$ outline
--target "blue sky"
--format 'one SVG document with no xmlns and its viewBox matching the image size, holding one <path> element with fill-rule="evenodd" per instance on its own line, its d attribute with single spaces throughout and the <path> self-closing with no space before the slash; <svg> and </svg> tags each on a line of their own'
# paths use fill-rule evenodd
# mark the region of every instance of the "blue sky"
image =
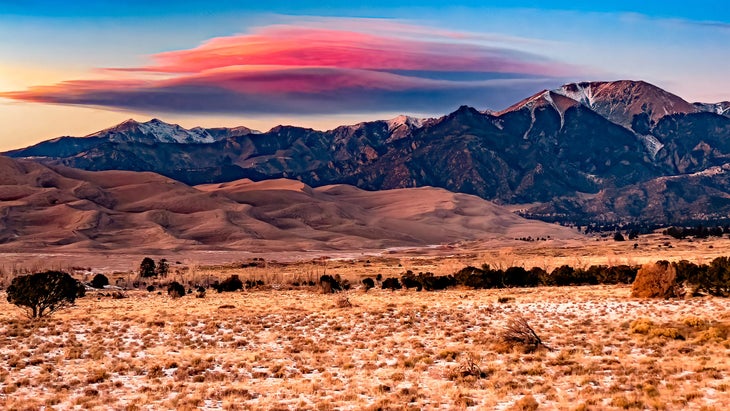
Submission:
<svg viewBox="0 0 730 411">
<path fill-rule="evenodd" d="M 673 2 L 463 1 L 254 1 L 81 1 L 30 1 L 0 1 L 0 98 L 0 150 L 15 148 L 60 135 L 84 135 L 131 117 L 141 120 L 157 117 L 186 126 L 228 126 L 243 125 L 264 130 L 281 123 L 325 129 L 339 124 L 391 117 L 402 113 L 420 116 L 438 116 L 464 104 L 498 110 L 530 94 L 571 81 L 633 79 L 649 81 L 691 101 L 730 101 L 730 84 L 725 71 L 730 65 L 730 8 L 720 1 L 688 3 Z"/>
</svg>

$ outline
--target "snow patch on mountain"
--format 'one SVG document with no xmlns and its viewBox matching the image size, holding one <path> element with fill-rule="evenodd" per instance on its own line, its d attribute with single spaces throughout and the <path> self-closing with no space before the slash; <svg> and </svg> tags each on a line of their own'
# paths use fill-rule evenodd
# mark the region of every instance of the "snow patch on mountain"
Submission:
<svg viewBox="0 0 730 411">
<path fill-rule="evenodd" d="M 709 112 L 725 116 L 730 117 L 730 101 L 725 101 L 718 103 L 694 103 L 694 106 L 698 108 L 701 111 Z"/>
<path fill-rule="evenodd" d="M 216 141 L 205 129 L 189 130 L 185 129 L 178 125 L 166 123 L 156 119 L 150 121 L 139 125 L 139 130 L 144 134 L 154 136 L 157 141 L 164 143 L 182 143 L 187 144 L 194 143 L 212 143 Z"/>
<path fill-rule="evenodd" d="M 660 142 L 657 138 L 652 135 L 638 135 L 647 150 L 651 156 L 652 160 L 656 158 L 656 154 L 664 147 L 664 144 Z"/>
<path fill-rule="evenodd" d="M 388 129 L 391 133 L 395 130 L 399 128 L 404 126 L 410 129 L 418 128 L 422 127 L 426 119 L 413 117 L 405 115 L 400 115 L 392 119 L 386 121 L 388 125 Z"/>
<path fill-rule="evenodd" d="M 171 143 L 182 144 L 208 144 L 227 138 L 229 134 L 242 135 L 256 132 L 243 127 L 230 129 L 207 129 L 200 127 L 195 127 L 191 129 L 186 129 L 176 124 L 169 124 L 156 118 L 142 123 L 130 119 L 115 126 L 86 136 L 105 138 L 113 142 Z"/>
<path fill-rule="evenodd" d="M 567 84 L 552 91 L 556 93 L 572 99 L 580 103 L 585 106 L 592 107 L 594 103 L 593 88 L 587 83 L 575 83 L 571 84 Z"/>
</svg>

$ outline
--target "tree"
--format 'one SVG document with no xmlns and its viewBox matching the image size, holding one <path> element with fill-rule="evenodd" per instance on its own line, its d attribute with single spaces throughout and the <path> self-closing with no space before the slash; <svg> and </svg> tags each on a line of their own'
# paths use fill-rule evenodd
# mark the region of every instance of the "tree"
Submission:
<svg viewBox="0 0 730 411">
<path fill-rule="evenodd" d="M 701 279 L 697 285 L 698 290 L 703 290 L 712 295 L 724 297 L 730 295 L 730 258 L 726 257 L 716 257 L 710 264 L 706 271 L 706 275 Z"/>
<path fill-rule="evenodd" d="M 76 299 L 85 295 L 85 288 L 83 284 L 66 273 L 57 271 L 48 271 L 29 275 L 15 277 L 7 290 L 7 301 L 24 309 L 30 318 L 39 318 L 74 304 Z"/>
<path fill-rule="evenodd" d="M 156 267 L 155 263 L 153 259 L 146 256 L 142 261 L 140 265 L 140 277 L 154 277 L 156 274 Z"/>
<path fill-rule="evenodd" d="M 614 241 L 625 241 L 625 239 L 623 235 L 619 232 L 617 231 L 614 235 L 613 237 Z"/>
<path fill-rule="evenodd" d="M 168 275 L 169 271 L 169 265 L 166 259 L 163 258 L 158 261 L 156 269 L 156 275 L 157 275 L 164 278 Z"/>
</svg>

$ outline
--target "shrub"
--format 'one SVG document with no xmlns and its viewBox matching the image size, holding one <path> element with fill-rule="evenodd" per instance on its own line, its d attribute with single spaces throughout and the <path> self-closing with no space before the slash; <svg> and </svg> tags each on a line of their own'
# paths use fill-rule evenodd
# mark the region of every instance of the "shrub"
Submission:
<svg viewBox="0 0 730 411">
<path fill-rule="evenodd" d="M 222 282 L 214 285 L 214 287 L 218 293 L 225 292 L 232 292 L 244 289 L 243 288 L 243 283 L 240 279 L 239 276 L 234 274 Z"/>
<path fill-rule="evenodd" d="M 173 298 L 180 298 L 184 296 L 186 294 L 185 289 L 183 285 L 176 281 L 174 281 L 168 285 L 167 291 L 168 295 Z"/>
<path fill-rule="evenodd" d="M 517 316 L 509 319 L 506 326 L 501 335 L 501 342 L 510 347 L 519 346 L 523 348 L 525 352 L 533 352 L 541 346 L 550 349 L 543 343 L 541 339 L 531 327 L 523 316 Z"/>
<path fill-rule="evenodd" d="M 155 272 L 156 275 L 161 277 L 165 277 L 168 275 L 169 271 L 169 265 L 166 259 L 162 258 L 164 259 L 159 260 L 156 267 Z"/>
<path fill-rule="evenodd" d="M 625 239 L 623 235 L 619 232 L 616 232 L 613 237 L 614 241 L 625 241 Z"/>
<path fill-rule="evenodd" d="M 461 363 L 458 367 L 449 374 L 449 378 L 453 380 L 460 379 L 472 378 L 476 379 L 487 378 L 490 374 L 487 372 L 482 370 L 477 363 L 476 359 L 474 357 L 471 353 L 467 353 L 467 354 L 463 356 Z"/>
<path fill-rule="evenodd" d="M 85 288 L 80 282 L 66 273 L 57 271 L 44 272 L 16 277 L 7 290 L 7 301 L 24 309 L 30 318 L 39 318 L 74 304 L 76 299 L 85 295 Z"/>
<path fill-rule="evenodd" d="M 363 285 L 364 285 L 366 293 L 369 289 L 370 289 L 374 288 L 375 284 L 374 280 L 371 278 L 366 278 L 362 280 Z"/>
<path fill-rule="evenodd" d="M 153 292 L 155 291 L 155 287 L 154 285 L 150 285 L 146 287 L 146 290 L 149 292 Z"/>
<path fill-rule="evenodd" d="M 153 259 L 146 256 L 141 262 L 139 272 L 140 272 L 140 276 L 145 278 L 150 277 L 154 277 L 156 274 L 156 267 L 155 263 Z"/>
<path fill-rule="evenodd" d="M 567 265 L 562 265 L 562 266 L 555 268 L 552 272 L 550 276 L 551 285 L 564 286 L 576 284 L 576 280 L 575 271 L 571 266 Z"/>
<path fill-rule="evenodd" d="M 516 401 L 509 410 L 522 411 L 533 411 L 538 410 L 539 404 L 535 398 L 529 394 Z"/>
<path fill-rule="evenodd" d="M 509 267 L 504 271 L 503 282 L 504 286 L 511 287 L 533 287 L 538 285 L 539 279 L 537 275 L 532 271 L 528 271 L 521 267 Z"/>
<path fill-rule="evenodd" d="M 403 288 L 402 287 L 402 286 L 397 278 L 388 278 L 383 281 L 382 285 L 382 289 L 389 289 L 394 290 Z"/>
<path fill-rule="evenodd" d="M 336 300 L 335 305 L 338 308 L 348 308 L 352 307 L 352 304 L 347 297 L 348 296 L 343 295 Z"/>
<path fill-rule="evenodd" d="M 421 291 L 423 287 L 421 283 L 418 279 L 416 275 L 409 269 L 405 274 L 402 275 L 400 280 L 403 286 L 407 289 L 416 288 L 416 291 Z"/>
<path fill-rule="evenodd" d="M 649 335 L 653 337 L 663 337 L 678 340 L 685 340 L 684 336 L 680 333 L 678 329 L 674 327 L 655 327 L 650 330 Z"/>
<path fill-rule="evenodd" d="M 320 286 L 323 293 L 327 294 L 334 293 L 342 291 L 343 288 L 339 280 L 339 274 L 335 277 L 325 274 L 320 277 Z"/>
<path fill-rule="evenodd" d="M 426 273 L 419 273 L 417 279 L 421 284 L 427 291 L 442 290 L 456 285 L 456 279 L 452 276 L 436 276 L 432 273 L 428 272 Z"/>
<path fill-rule="evenodd" d="M 706 271 L 706 276 L 697 284 L 698 290 L 705 291 L 712 295 L 726 297 L 730 294 L 730 258 L 726 257 L 716 257 L 710 264 Z"/>
<path fill-rule="evenodd" d="M 648 334 L 655 324 L 651 320 L 642 317 L 635 320 L 630 324 L 630 329 L 632 333 L 641 334 Z"/>
<path fill-rule="evenodd" d="M 679 297 L 684 294 L 681 284 L 677 280 L 676 270 L 674 266 L 665 261 L 660 261 L 652 264 L 645 264 L 638 270 L 636 278 L 632 286 L 632 297 L 647 298 L 668 298 Z"/>
<path fill-rule="evenodd" d="M 196 292 L 197 290 L 196 298 L 205 298 L 206 292 L 206 291 L 205 287 L 199 286 L 198 285 Z"/>
<path fill-rule="evenodd" d="M 107 277 L 105 275 L 101 274 L 96 274 L 92 280 L 90 284 L 93 288 L 99 289 L 103 289 L 105 286 L 109 285 L 109 281 Z"/>
</svg>

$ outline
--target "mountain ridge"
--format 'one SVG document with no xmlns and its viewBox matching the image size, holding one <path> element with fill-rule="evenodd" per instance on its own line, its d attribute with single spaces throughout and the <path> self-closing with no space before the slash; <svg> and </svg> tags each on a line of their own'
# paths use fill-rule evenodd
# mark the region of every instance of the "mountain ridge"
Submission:
<svg viewBox="0 0 730 411">
<path fill-rule="evenodd" d="M 36 157 L 38 161 L 92 170 L 117 169 L 157 172 L 188 184 L 217 183 L 243 178 L 258 180 L 277 178 L 295 178 L 313 187 L 331 184 L 348 184 L 369 190 L 432 186 L 475 195 L 504 204 L 541 203 L 530 215 L 550 220 L 565 201 L 578 206 L 571 207 L 566 220 L 603 219 L 609 215 L 617 219 L 672 223 L 675 218 L 658 210 L 653 216 L 619 207 L 609 212 L 593 212 L 584 200 L 586 194 L 612 193 L 615 198 L 631 191 L 621 187 L 639 187 L 659 178 L 692 174 L 728 163 L 730 156 L 730 116 L 722 114 L 723 103 L 693 104 L 646 82 L 618 81 L 569 83 L 557 89 L 542 91 L 500 112 L 481 112 L 466 105 L 440 118 L 420 119 L 402 116 L 321 131 L 291 126 L 278 126 L 261 134 L 245 133 L 202 144 L 114 141 L 93 134 L 88 137 L 47 142 L 7 153 L 14 157 Z M 676 196 L 678 204 L 692 204 L 693 199 Z"/>
</svg>

